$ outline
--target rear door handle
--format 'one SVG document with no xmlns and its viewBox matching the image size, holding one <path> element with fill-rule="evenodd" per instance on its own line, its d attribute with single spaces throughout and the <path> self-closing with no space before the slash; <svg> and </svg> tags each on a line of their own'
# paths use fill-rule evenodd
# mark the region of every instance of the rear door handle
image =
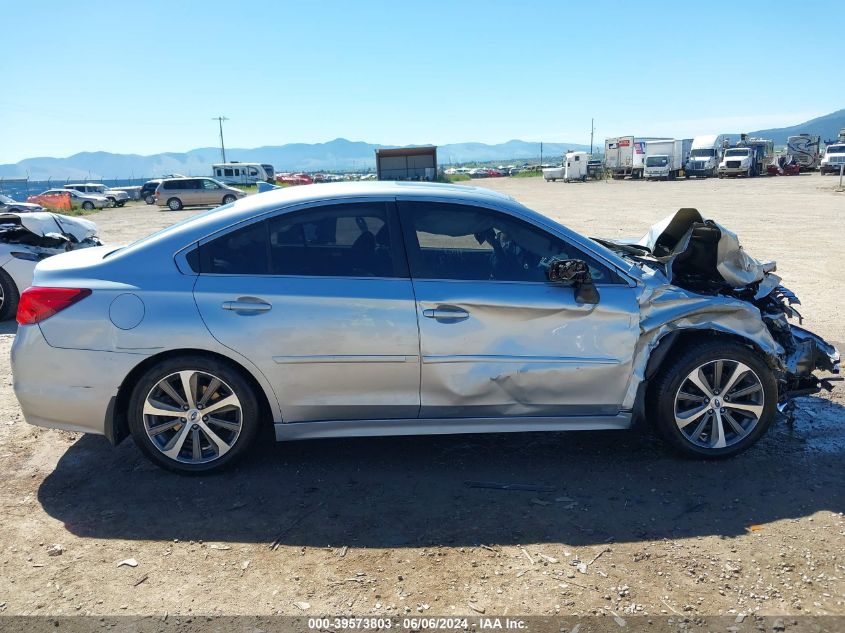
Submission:
<svg viewBox="0 0 845 633">
<path fill-rule="evenodd" d="M 424 317 L 440 320 L 451 320 L 455 321 L 467 319 L 469 317 L 469 313 L 463 309 L 451 307 L 440 307 L 433 309 L 424 309 L 422 312 Z"/>
<path fill-rule="evenodd" d="M 233 301 L 226 301 L 222 303 L 222 309 L 242 313 L 253 313 L 266 312 L 272 309 L 272 305 L 260 299 L 249 297 L 241 297 Z"/>
</svg>

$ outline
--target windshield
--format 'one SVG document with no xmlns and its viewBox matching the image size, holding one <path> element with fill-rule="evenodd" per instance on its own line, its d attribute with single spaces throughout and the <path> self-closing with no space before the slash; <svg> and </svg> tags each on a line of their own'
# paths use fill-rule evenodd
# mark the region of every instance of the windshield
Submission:
<svg viewBox="0 0 845 633">
<path fill-rule="evenodd" d="M 845 153 L 845 145 L 831 145 L 826 148 L 826 154 L 841 153 Z"/>
<path fill-rule="evenodd" d="M 738 148 L 734 149 L 730 149 L 725 152 L 725 157 L 743 157 L 748 156 L 749 152 L 749 148 Z"/>
<path fill-rule="evenodd" d="M 0 204 L 10 204 L 14 202 L 15 201 L 7 196 L 0 194 Z"/>
<path fill-rule="evenodd" d="M 715 155 L 715 149 L 711 148 L 700 148 L 691 150 L 690 156 L 694 158 L 698 157 L 701 158 L 706 158 L 711 157 Z"/>
<path fill-rule="evenodd" d="M 668 156 L 664 155 L 659 155 L 657 156 L 653 156 L 647 157 L 646 162 L 646 167 L 663 167 L 668 165 Z"/>
</svg>

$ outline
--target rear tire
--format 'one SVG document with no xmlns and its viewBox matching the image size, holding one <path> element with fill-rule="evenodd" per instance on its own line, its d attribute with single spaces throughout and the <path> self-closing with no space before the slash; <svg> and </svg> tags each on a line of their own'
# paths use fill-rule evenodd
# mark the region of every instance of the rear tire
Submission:
<svg viewBox="0 0 845 633">
<path fill-rule="evenodd" d="M 168 199 L 167 204 L 168 208 L 174 211 L 178 211 L 182 209 L 183 205 L 182 201 L 178 198 L 174 198 Z"/>
<path fill-rule="evenodd" d="M 155 202 L 155 197 L 152 195 L 147 195 L 144 199 L 145 203 L 148 205 L 153 205 Z"/>
<path fill-rule="evenodd" d="M 15 317 L 20 295 L 16 284 L 9 274 L 4 270 L 0 268 L 0 321 L 4 321 Z"/>
<path fill-rule="evenodd" d="M 146 371 L 136 383 L 130 398 L 127 414 L 129 428 L 136 444 L 149 459 L 165 469 L 184 474 L 203 474 L 222 470 L 244 456 L 255 438 L 261 422 L 258 401 L 252 387 L 239 370 L 224 361 L 202 356 L 186 356 L 162 360 Z M 191 393 L 186 399 L 186 384 Z M 224 400 L 232 404 L 219 406 Z M 150 414 L 160 410 L 164 415 Z"/>
<path fill-rule="evenodd" d="M 709 459 L 720 459 L 734 456 L 749 448 L 763 436 L 773 421 L 778 394 L 776 381 L 770 369 L 757 353 L 740 344 L 722 340 L 694 344 L 675 353 L 665 362 L 650 390 L 648 410 L 654 415 L 657 429 L 672 448 L 685 455 Z"/>
<path fill-rule="evenodd" d="M 91 201 L 86 201 L 82 203 L 82 209 L 87 210 L 92 210 L 94 209 L 94 205 Z"/>
</svg>

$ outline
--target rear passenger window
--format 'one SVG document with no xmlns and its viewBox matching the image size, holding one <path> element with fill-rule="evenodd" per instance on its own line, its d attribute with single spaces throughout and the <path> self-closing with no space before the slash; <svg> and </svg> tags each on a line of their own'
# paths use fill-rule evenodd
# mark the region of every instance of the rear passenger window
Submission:
<svg viewBox="0 0 845 633">
<path fill-rule="evenodd" d="M 200 269 L 203 274 L 257 274 L 340 277 L 396 277 L 391 235 L 385 203 L 356 203 L 325 206 L 302 212 L 279 215 L 230 232 L 200 247 Z"/>
<path fill-rule="evenodd" d="M 211 274 L 252 275 L 265 275 L 272 274 L 269 267 L 267 228 L 267 221 L 260 221 L 229 232 L 205 244 L 200 246 L 200 267 L 202 273 Z"/>
</svg>

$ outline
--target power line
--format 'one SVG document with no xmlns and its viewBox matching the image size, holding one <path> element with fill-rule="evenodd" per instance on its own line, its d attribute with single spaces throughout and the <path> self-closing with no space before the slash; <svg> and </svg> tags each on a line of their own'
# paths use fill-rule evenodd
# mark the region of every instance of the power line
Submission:
<svg viewBox="0 0 845 633">
<path fill-rule="evenodd" d="M 219 116 L 217 117 L 213 117 L 212 120 L 217 120 L 219 125 L 220 142 L 222 162 L 225 163 L 226 161 L 225 149 L 223 133 L 222 124 L 225 121 L 230 120 L 224 116 Z"/>
</svg>

